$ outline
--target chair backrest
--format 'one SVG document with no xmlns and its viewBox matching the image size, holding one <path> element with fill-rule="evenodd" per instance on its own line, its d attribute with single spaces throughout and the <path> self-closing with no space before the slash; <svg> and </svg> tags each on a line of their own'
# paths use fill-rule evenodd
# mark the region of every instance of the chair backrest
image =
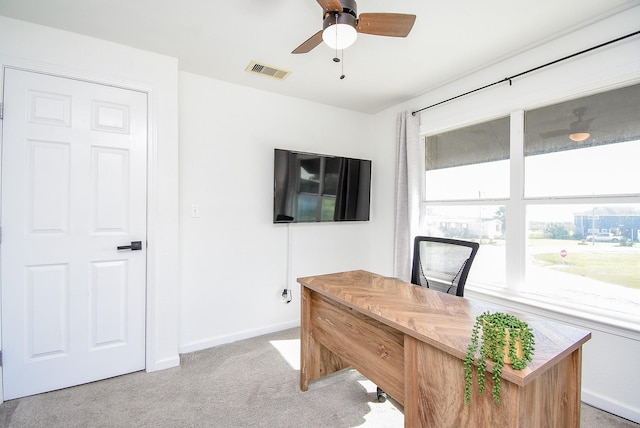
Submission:
<svg viewBox="0 0 640 428">
<path fill-rule="evenodd" d="M 440 291 L 459 296 L 464 296 L 464 288 L 471 266 L 479 247 L 479 243 L 447 238 L 420 236 L 416 236 L 414 242 L 414 251 L 411 281 L 414 284 L 431 288 Z"/>
</svg>

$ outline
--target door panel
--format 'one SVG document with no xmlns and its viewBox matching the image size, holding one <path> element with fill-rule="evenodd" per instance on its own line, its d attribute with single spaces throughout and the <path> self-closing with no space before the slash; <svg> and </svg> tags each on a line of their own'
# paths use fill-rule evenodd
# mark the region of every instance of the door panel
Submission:
<svg viewBox="0 0 640 428">
<path fill-rule="evenodd" d="M 92 182 L 95 199 L 92 209 L 92 229 L 94 233 L 124 233 L 128 230 L 129 196 L 129 162 L 128 151 L 119 149 L 111 149 L 98 147 L 92 149 Z"/>
<path fill-rule="evenodd" d="M 26 292 L 25 313 L 27 321 L 27 333 L 26 342 L 28 346 L 27 361 L 32 362 L 42 359 L 48 359 L 64 355 L 69 352 L 69 315 L 67 307 L 69 287 L 69 278 L 68 265 L 25 266 L 26 276 Z"/>
<path fill-rule="evenodd" d="M 68 232 L 69 220 L 69 193 L 70 187 L 69 166 L 70 144 L 48 141 L 42 141 L 26 140 L 27 157 L 26 174 L 26 184 L 28 189 L 27 214 L 29 219 L 27 235 L 41 234 L 64 234 Z"/>
<path fill-rule="evenodd" d="M 117 246 L 128 245 L 132 240 L 146 242 L 146 195 L 147 101 L 145 93 L 30 72 L 6 69 L 4 79 L 4 105 L 2 160 L 2 217 L 3 239 L 1 246 L 2 293 L 3 386 L 5 400 L 101 379 L 143 369 L 145 362 L 146 245 L 140 251 L 118 250 Z"/>
<path fill-rule="evenodd" d="M 103 347 L 124 346 L 127 342 L 126 318 L 128 278 L 128 262 L 124 260 L 92 263 L 91 292 L 91 310 L 90 314 L 91 330 L 91 349 L 95 350 Z"/>
</svg>

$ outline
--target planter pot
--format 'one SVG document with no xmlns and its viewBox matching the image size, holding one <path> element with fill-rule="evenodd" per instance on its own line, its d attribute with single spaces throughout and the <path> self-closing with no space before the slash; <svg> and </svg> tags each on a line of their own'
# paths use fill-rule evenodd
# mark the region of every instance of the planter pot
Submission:
<svg viewBox="0 0 640 428">
<path fill-rule="evenodd" d="M 509 355 L 509 344 L 511 340 L 511 336 L 510 331 L 513 329 L 506 329 L 505 339 L 506 343 L 503 350 L 504 358 L 504 364 L 512 364 L 512 361 Z M 518 339 L 516 343 L 515 342 L 516 354 L 517 358 L 522 359 L 524 355 L 524 352 L 522 346 L 521 339 Z M 495 361 L 495 357 L 491 352 L 489 355 L 491 359 Z M 487 340 L 487 346 L 492 347 L 492 342 Z M 483 329 L 487 328 L 486 327 L 486 323 L 483 322 Z M 518 331 L 520 329 L 515 329 Z"/>
</svg>

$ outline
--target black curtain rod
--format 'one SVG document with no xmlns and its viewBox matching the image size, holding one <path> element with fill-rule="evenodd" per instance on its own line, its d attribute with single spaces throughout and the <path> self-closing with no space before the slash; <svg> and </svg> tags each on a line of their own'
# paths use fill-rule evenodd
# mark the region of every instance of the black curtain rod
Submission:
<svg viewBox="0 0 640 428">
<path fill-rule="evenodd" d="M 640 30 L 598 45 L 564 57 L 527 70 L 495 82 L 458 95 L 431 105 L 412 112 L 413 117 L 417 113 L 434 107 L 456 99 L 487 88 L 493 86 L 506 82 L 508 82 L 511 87 L 513 79 L 557 63 L 591 51 L 609 45 L 636 35 L 640 34 Z"/>
</svg>

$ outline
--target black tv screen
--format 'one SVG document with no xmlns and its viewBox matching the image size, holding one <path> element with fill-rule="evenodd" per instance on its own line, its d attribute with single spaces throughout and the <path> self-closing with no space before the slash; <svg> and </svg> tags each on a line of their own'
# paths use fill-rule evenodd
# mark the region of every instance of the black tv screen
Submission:
<svg viewBox="0 0 640 428">
<path fill-rule="evenodd" d="M 370 214 L 371 161 L 368 160 L 301 152 L 281 149 L 274 149 L 274 199 L 273 222 L 278 223 L 368 221 Z"/>
</svg>

